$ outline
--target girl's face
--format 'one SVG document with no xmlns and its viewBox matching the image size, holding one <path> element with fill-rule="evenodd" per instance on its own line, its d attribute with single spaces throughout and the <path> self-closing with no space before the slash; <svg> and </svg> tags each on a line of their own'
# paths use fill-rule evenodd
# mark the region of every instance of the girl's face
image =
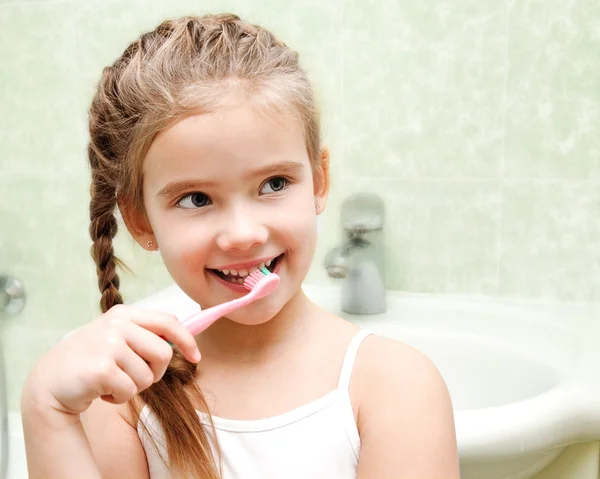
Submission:
<svg viewBox="0 0 600 479">
<path fill-rule="evenodd" d="M 300 123 L 292 118 L 280 117 L 270 119 L 249 107 L 234 108 L 186 118 L 159 134 L 151 145 L 143 165 L 143 190 L 144 202 L 155 242 L 159 247 L 164 263 L 174 280 L 186 294 L 205 308 L 231 300 L 247 293 L 241 284 L 245 275 L 263 264 L 282 278 L 279 286 L 272 294 L 230 315 L 229 319 L 244 324 L 259 324 L 269 320 L 297 293 L 309 269 L 316 243 L 316 200 L 324 205 L 327 191 L 315 195 L 311 168 Z"/>
</svg>

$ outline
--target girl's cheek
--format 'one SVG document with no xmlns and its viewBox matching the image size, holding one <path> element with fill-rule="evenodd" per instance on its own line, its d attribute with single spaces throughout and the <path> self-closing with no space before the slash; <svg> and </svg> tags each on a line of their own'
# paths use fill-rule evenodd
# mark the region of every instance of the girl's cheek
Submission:
<svg viewBox="0 0 600 479">
<path fill-rule="evenodd" d="M 268 216 L 274 226 L 278 226 L 282 229 L 298 232 L 297 230 L 314 223 L 314 209 L 312 196 L 302 192 L 280 205 L 270 210 Z"/>
<path fill-rule="evenodd" d="M 206 260 L 206 252 L 210 249 L 209 240 L 210 236 L 207 234 L 201 234 L 195 233 L 191 227 L 190 229 L 176 230 L 167 231 L 164 235 L 164 240 L 161 244 L 160 238 L 157 238 L 160 249 L 165 260 L 168 260 L 183 264 L 188 263 L 193 264 L 202 262 Z"/>
<path fill-rule="evenodd" d="M 292 234 L 295 236 L 305 238 L 316 234 L 316 223 L 313 214 L 304 212 L 303 214 L 294 214 L 286 215 L 281 221 L 288 233 Z"/>
</svg>

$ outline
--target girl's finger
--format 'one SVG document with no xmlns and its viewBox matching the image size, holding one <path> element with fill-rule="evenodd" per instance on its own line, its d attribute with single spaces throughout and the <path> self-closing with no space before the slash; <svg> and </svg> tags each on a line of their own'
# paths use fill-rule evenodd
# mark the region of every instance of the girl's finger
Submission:
<svg viewBox="0 0 600 479">
<path fill-rule="evenodd" d="M 149 363 L 148 363 L 133 351 L 131 349 L 127 349 L 121 357 L 117 359 L 116 364 L 123 372 L 129 376 L 136 386 L 138 393 L 150 387 L 155 382 L 155 374 Z"/>
<path fill-rule="evenodd" d="M 127 322 L 122 326 L 123 336 L 131 354 L 139 359 L 136 362 L 127 355 L 119 361 L 119 366 L 127 372 L 131 369 L 132 374 L 144 369 L 144 373 L 139 372 L 142 385 L 146 383 L 149 378 L 142 376 L 150 371 L 152 375 L 151 382 L 141 389 L 149 387 L 152 383 L 160 380 L 164 374 L 173 354 L 173 349 L 166 341 L 150 331 L 133 322 Z"/>
<path fill-rule="evenodd" d="M 129 375 L 115 365 L 114 371 L 110 375 L 109 379 L 102 384 L 100 394 L 101 399 L 112 404 L 121 404 L 126 402 L 135 396 L 138 392 L 137 386 Z"/>
<path fill-rule="evenodd" d="M 142 327 L 162 337 L 166 340 L 178 346 L 181 351 L 188 361 L 193 362 L 198 362 L 200 358 L 200 353 L 193 335 L 182 325 L 176 317 L 171 314 L 129 306 L 119 305 L 112 308 L 108 311 L 116 317 L 127 318 Z"/>
</svg>

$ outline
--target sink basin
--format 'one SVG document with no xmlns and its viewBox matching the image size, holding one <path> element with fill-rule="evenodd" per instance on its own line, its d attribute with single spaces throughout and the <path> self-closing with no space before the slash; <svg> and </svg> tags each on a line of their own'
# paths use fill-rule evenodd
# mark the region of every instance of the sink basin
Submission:
<svg viewBox="0 0 600 479">
<path fill-rule="evenodd" d="M 600 337 L 600 310 L 599 306 L 424 294 L 413 294 L 387 291 L 387 312 L 375 315 L 351 315 L 340 310 L 341 294 L 339 286 L 306 285 L 302 289 L 316 304 L 374 333 L 400 341 L 420 350 L 432 360 L 447 383 L 453 403 L 462 479 L 529 479 L 546 467 L 570 444 L 600 440 L 600 385 L 596 378 L 600 369 L 600 353 L 596 343 Z M 174 285 L 140 301 L 137 305 L 169 312 L 183 319 L 198 310 L 198 306 Z"/>
<path fill-rule="evenodd" d="M 385 335 L 420 350 L 432 360 L 444 378 L 450 392 L 455 410 L 466 410 L 498 406 L 513 403 L 542 394 L 558 384 L 559 376 L 556 370 L 540 362 L 494 342 L 484 337 L 479 337 L 458 333 L 439 334 L 434 331 L 406 332 L 399 331 L 395 332 L 387 331 Z"/>
</svg>

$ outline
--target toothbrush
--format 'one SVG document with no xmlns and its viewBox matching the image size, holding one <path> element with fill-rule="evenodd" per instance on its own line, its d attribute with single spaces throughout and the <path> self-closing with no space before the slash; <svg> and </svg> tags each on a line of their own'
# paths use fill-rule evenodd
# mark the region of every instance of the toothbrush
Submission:
<svg viewBox="0 0 600 479">
<path fill-rule="evenodd" d="M 258 269 L 244 279 L 243 286 L 251 292 L 244 296 L 230 301 L 201 311 L 184 320 L 182 324 L 194 335 L 198 334 L 206 329 L 218 319 L 236 310 L 268 295 L 273 292 L 279 283 L 280 279 L 278 275 L 263 267 L 259 271 Z"/>
</svg>

